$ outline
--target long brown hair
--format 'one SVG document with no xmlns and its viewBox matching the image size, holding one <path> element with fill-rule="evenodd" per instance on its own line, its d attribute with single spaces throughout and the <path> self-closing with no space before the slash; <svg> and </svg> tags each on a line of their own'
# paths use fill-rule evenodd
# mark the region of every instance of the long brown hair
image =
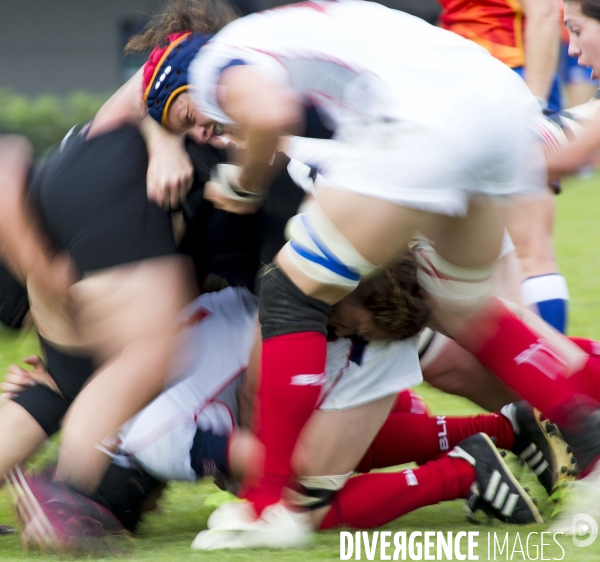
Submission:
<svg viewBox="0 0 600 562">
<path fill-rule="evenodd" d="M 192 31 L 203 34 L 216 33 L 233 20 L 237 18 L 236 10 L 223 0 L 170 0 L 166 7 L 164 12 L 153 17 L 142 32 L 131 39 L 124 48 L 126 53 L 146 52 L 157 46 L 168 36 L 173 33 L 185 31 Z"/>
</svg>

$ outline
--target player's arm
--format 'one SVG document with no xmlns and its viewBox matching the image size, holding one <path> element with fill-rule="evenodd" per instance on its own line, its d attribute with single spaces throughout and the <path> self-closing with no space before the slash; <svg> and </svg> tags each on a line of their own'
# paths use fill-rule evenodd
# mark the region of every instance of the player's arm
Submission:
<svg viewBox="0 0 600 562">
<path fill-rule="evenodd" d="M 302 103 L 298 96 L 287 86 L 267 80 L 259 71 L 251 66 L 234 66 L 224 70 L 219 83 L 219 103 L 226 114 L 246 133 L 247 143 L 243 167 L 234 187 L 252 193 L 263 194 L 277 171 L 270 163 L 279 143 L 279 139 L 285 135 L 298 134 L 303 124 Z M 227 205 L 227 201 L 223 199 L 218 202 L 220 207 L 233 212 L 244 212 L 242 205 Z"/>
<path fill-rule="evenodd" d="M 574 172 L 586 164 L 600 148 L 600 111 L 595 118 L 585 130 L 579 134 L 575 140 L 560 150 L 549 157 L 547 162 L 549 179 L 553 181 L 557 180 L 564 176 Z"/>
<path fill-rule="evenodd" d="M 526 18 L 524 38 L 525 48 L 525 81 L 535 96 L 540 99 L 547 100 L 552 86 L 554 74 L 557 68 L 560 38 L 560 12 L 557 0 L 522 0 L 522 5 Z"/>
<path fill-rule="evenodd" d="M 185 195 L 191 186 L 193 180 L 194 170 L 183 143 L 183 137 L 170 132 L 155 121 L 148 115 L 146 105 L 142 99 L 143 83 L 143 69 L 140 69 L 137 73 L 109 98 L 94 117 L 87 138 L 102 134 L 125 125 L 137 126 L 145 140 L 149 156 L 149 164 L 147 178 L 148 199 L 166 208 L 176 207 L 178 203 Z"/>
<path fill-rule="evenodd" d="M 97 113 L 89 129 L 88 137 L 99 135 L 126 124 L 138 124 L 147 114 L 146 108 L 142 98 L 143 84 L 143 69 L 141 69 L 107 100 Z"/>
<path fill-rule="evenodd" d="M 2 172 L 0 176 L 0 255 L 8 268 L 17 279 L 22 283 L 26 280 L 28 271 L 37 263 L 45 259 L 45 249 L 44 244 L 33 225 L 26 208 L 26 195 L 27 177 L 32 161 L 32 147 L 25 137 L 11 136 L 0 137 L 0 168 Z"/>
<path fill-rule="evenodd" d="M 0 206 L 0 258 L 18 281 L 24 285 L 29 277 L 34 278 L 39 288 L 58 298 L 63 298 L 68 287 L 72 283 L 73 272 L 70 260 L 64 256 L 56 257 L 53 253 L 26 201 L 28 178 L 33 154 L 31 145 L 27 139 L 17 136 L 0 137 Z"/>
</svg>

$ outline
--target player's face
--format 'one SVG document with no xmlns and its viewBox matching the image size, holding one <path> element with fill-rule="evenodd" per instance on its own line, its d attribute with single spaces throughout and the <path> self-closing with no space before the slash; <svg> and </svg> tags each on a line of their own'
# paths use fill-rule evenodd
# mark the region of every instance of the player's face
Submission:
<svg viewBox="0 0 600 562">
<path fill-rule="evenodd" d="M 177 96 L 170 107 L 167 117 L 167 122 L 170 130 L 177 133 L 186 134 L 199 144 L 207 143 L 215 134 L 220 134 L 219 125 L 214 121 L 210 120 L 202 115 L 196 108 L 188 91 Z"/>
<path fill-rule="evenodd" d="M 334 328 L 337 336 L 342 337 L 356 335 L 368 341 L 391 339 L 389 335 L 375 326 L 372 320 L 371 313 L 351 296 L 348 296 L 334 306 L 327 323 Z"/>
<path fill-rule="evenodd" d="M 578 2 L 568 1 L 565 4 L 565 25 L 569 33 L 570 40 L 569 45 L 569 54 L 577 58 L 580 65 L 592 67 L 593 71 L 593 78 L 600 78 L 600 22 L 581 13 L 581 6 Z"/>
</svg>

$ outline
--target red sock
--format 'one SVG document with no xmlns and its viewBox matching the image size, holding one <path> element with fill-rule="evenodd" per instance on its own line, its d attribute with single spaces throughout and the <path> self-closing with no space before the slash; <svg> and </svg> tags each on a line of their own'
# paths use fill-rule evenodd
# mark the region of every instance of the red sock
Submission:
<svg viewBox="0 0 600 562">
<path fill-rule="evenodd" d="M 578 337 L 569 337 L 570 340 L 577 345 L 584 351 L 589 355 L 593 356 L 600 357 L 600 342 L 586 338 Z"/>
<path fill-rule="evenodd" d="M 251 484 L 245 491 L 244 496 L 252 502 L 258 514 L 268 505 L 279 501 L 283 487 L 286 485 L 292 473 L 290 463 L 292 453 L 301 430 L 312 413 L 317 402 L 323 382 L 326 358 L 326 340 L 323 334 L 315 332 L 307 332 L 278 336 L 267 339 L 263 344 L 261 380 L 258 394 L 259 399 L 258 436 L 265 446 L 265 465 L 263 478 L 257 484 Z"/>
<path fill-rule="evenodd" d="M 430 415 L 426 404 L 422 397 L 417 392 L 407 389 L 398 393 L 396 401 L 391 411 L 393 412 Z"/>
<path fill-rule="evenodd" d="M 496 443 L 497 447 L 510 450 L 514 443 L 514 431 L 510 422 L 502 414 L 482 414 L 464 417 L 433 416 L 392 412 L 382 427 L 365 456 L 357 468 L 358 472 L 367 472 L 371 469 L 388 467 L 411 462 L 423 464 L 450 450 L 467 437 L 482 432 L 497 439 Z"/>
<path fill-rule="evenodd" d="M 576 393 L 585 395 L 594 399 L 595 401 L 600 402 L 600 359 L 594 356 L 590 356 L 581 370 L 567 377 L 567 381 L 570 388 Z"/>
<path fill-rule="evenodd" d="M 381 526 L 409 512 L 421 507 L 455 499 L 468 497 L 470 487 L 476 478 L 475 469 L 465 459 L 445 457 L 418 468 L 397 473 L 367 474 L 351 478 L 337 495 L 329 511 L 321 525 L 321 529 L 330 529 L 341 526 L 365 529 Z"/>
<path fill-rule="evenodd" d="M 583 368 L 579 371 L 567 377 L 568 384 L 574 392 L 590 396 L 600 403 L 600 342 L 584 338 L 574 337 L 570 337 L 571 340 L 590 356 Z"/>
<path fill-rule="evenodd" d="M 530 328 L 497 298 L 491 298 L 487 306 L 464 326 L 457 335 L 456 340 L 461 346 L 470 351 L 488 368 L 510 387 L 547 417 L 560 424 L 564 419 L 574 395 L 565 378 L 566 363 L 548 342 Z"/>
</svg>

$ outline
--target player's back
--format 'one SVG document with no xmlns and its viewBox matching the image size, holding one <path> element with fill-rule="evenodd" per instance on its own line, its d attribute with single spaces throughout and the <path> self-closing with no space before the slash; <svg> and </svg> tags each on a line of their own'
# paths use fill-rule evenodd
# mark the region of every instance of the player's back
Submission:
<svg viewBox="0 0 600 562">
<path fill-rule="evenodd" d="M 310 60 L 316 59 L 342 63 L 359 72 L 374 69 L 375 73 L 383 66 L 421 66 L 425 63 L 444 68 L 444 59 L 456 60 L 456 54 L 447 51 L 476 52 L 474 46 L 418 18 L 397 10 L 390 9 L 374 2 L 365 2 L 361 0 L 345 0 L 341 1 L 313 1 L 290 5 L 242 18 L 230 24 L 216 36 L 214 42 L 209 43 L 205 49 L 210 50 L 215 45 L 232 45 L 239 49 L 242 57 L 246 49 L 264 53 L 277 59 L 286 58 Z M 429 56 L 430 52 L 436 52 L 436 58 Z"/>
<path fill-rule="evenodd" d="M 485 51 L 473 43 L 407 14 L 370 2 L 350 0 L 339 2 L 309 2 L 288 6 L 242 18 L 229 25 L 202 49 L 192 67 L 193 80 L 198 90 L 198 104 L 202 112 L 221 122 L 230 122 L 218 105 L 214 94 L 220 70 L 232 64 L 246 63 L 256 65 L 274 80 L 287 83 L 321 110 L 335 123 L 354 115 L 371 120 L 414 117 L 414 107 L 429 105 L 437 98 L 462 100 L 472 84 L 494 82 L 493 75 L 502 72 Z"/>
</svg>

